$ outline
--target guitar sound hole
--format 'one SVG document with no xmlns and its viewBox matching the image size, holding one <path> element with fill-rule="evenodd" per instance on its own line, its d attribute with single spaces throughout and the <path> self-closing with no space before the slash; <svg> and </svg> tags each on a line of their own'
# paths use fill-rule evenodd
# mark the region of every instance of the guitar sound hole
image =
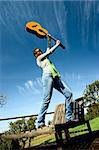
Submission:
<svg viewBox="0 0 99 150">
<path fill-rule="evenodd" d="M 31 27 L 36 27 L 38 25 L 34 25 Z"/>
<path fill-rule="evenodd" d="M 40 32 L 45 32 L 41 29 L 39 29 Z"/>
</svg>

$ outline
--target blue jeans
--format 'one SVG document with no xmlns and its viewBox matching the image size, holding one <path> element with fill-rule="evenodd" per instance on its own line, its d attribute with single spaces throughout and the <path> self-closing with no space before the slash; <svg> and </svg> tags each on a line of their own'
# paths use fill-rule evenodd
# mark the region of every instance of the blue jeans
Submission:
<svg viewBox="0 0 99 150">
<path fill-rule="evenodd" d="M 68 87 L 60 78 L 56 77 L 53 79 L 51 75 L 52 74 L 43 74 L 42 80 L 43 84 L 44 99 L 43 99 L 39 115 L 38 116 L 38 126 L 43 125 L 41 124 L 45 124 L 45 115 L 47 111 L 49 104 L 50 103 L 53 90 L 54 87 L 56 89 L 65 96 L 66 102 L 66 120 L 70 120 L 72 117 L 72 110 L 71 103 L 72 93 L 70 89 Z"/>
</svg>

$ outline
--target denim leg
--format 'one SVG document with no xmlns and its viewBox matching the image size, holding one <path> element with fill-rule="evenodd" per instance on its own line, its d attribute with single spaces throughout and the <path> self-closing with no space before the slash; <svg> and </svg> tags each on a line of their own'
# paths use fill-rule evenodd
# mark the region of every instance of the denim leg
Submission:
<svg viewBox="0 0 99 150">
<path fill-rule="evenodd" d="M 68 86 L 62 81 L 61 80 L 60 78 L 55 78 L 53 83 L 55 84 L 53 85 L 55 89 L 56 89 L 64 95 L 66 99 L 66 120 L 68 120 L 72 119 L 72 107 L 71 103 L 72 93 Z"/>
<path fill-rule="evenodd" d="M 51 98 L 53 89 L 53 80 L 51 76 L 51 74 L 44 74 L 42 79 L 43 85 L 43 92 L 44 96 L 41 106 L 40 112 L 38 116 L 38 126 L 43 125 L 41 124 L 45 124 L 45 115 L 47 111 Z"/>
</svg>

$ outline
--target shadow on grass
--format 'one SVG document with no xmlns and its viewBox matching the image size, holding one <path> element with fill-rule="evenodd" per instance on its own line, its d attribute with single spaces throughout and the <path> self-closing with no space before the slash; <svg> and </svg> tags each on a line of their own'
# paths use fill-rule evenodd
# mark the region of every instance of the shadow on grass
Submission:
<svg viewBox="0 0 99 150">
<path fill-rule="evenodd" d="M 63 144 L 62 145 L 58 145 L 54 142 L 55 143 L 51 143 L 49 144 L 50 139 L 47 141 L 46 141 L 42 144 L 38 146 L 32 147 L 31 146 L 30 150 L 59 150 L 57 149 L 64 150 L 99 150 L 99 130 L 95 131 L 91 132 L 93 133 L 88 133 L 74 137 L 70 138 L 71 139 L 67 142 L 66 140 L 63 140 Z M 29 148 L 28 148 L 24 150 L 29 150 Z"/>
</svg>

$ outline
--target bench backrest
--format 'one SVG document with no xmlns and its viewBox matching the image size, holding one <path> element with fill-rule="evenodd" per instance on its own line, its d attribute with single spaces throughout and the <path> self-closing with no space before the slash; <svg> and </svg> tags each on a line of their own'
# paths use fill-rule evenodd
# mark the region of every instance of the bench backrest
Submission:
<svg viewBox="0 0 99 150">
<path fill-rule="evenodd" d="M 84 119 L 84 108 L 83 97 L 77 99 L 73 102 L 72 103 L 73 114 L 75 119 L 79 119 L 81 121 L 85 120 Z"/>
<path fill-rule="evenodd" d="M 72 106 L 73 116 L 75 119 L 79 119 L 80 121 L 84 121 L 84 110 L 83 97 L 79 98 L 74 101 L 72 101 Z M 65 108 L 65 104 L 58 104 L 55 109 L 55 111 L 53 119 L 53 123 L 54 125 L 57 124 L 62 124 L 66 122 L 65 117 L 65 112 L 66 112 Z"/>
</svg>

